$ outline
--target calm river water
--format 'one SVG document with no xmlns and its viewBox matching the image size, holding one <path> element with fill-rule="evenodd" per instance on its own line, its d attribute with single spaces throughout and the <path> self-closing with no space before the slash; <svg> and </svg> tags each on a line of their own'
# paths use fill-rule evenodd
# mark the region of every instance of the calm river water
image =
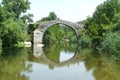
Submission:
<svg viewBox="0 0 120 80">
<path fill-rule="evenodd" d="M 47 45 L 43 47 L 43 48 L 36 44 L 33 48 L 17 49 L 3 49 L 2 53 L 6 54 L 0 57 L 0 80 L 120 80 L 120 62 L 118 61 L 114 61 L 109 58 L 109 56 L 101 55 L 94 52 L 88 49 L 81 49 L 75 45 L 70 44 L 54 45 L 49 46 Z"/>
</svg>

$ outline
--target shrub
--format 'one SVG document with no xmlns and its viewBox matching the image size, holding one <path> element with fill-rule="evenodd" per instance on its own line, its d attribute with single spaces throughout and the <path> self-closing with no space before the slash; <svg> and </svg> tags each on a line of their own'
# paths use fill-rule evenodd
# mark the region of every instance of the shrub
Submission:
<svg viewBox="0 0 120 80">
<path fill-rule="evenodd" d="M 14 44 L 14 47 L 19 48 L 20 48 L 24 47 L 24 43 L 22 42 L 16 42 L 18 43 Z"/>
<path fill-rule="evenodd" d="M 84 48 L 90 48 L 92 46 L 92 42 L 91 38 L 87 35 L 81 35 L 79 42 L 80 46 Z"/>
<path fill-rule="evenodd" d="M 108 53 L 113 55 L 111 56 L 117 56 L 117 58 L 120 58 L 120 36 L 117 32 L 115 33 L 114 33 L 111 32 L 107 33 L 104 39 L 101 43 L 101 48 L 99 50 L 103 53 Z"/>
<path fill-rule="evenodd" d="M 2 46 L 2 41 L 0 37 L 0 50 Z"/>
<path fill-rule="evenodd" d="M 3 32 L 1 40 L 2 38 L 2 46 L 5 47 L 14 47 L 14 43 L 15 44 L 18 42 L 24 42 L 25 40 L 25 35 L 23 31 L 24 22 L 23 24 L 22 20 L 18 20 L 14 21 L 13 19 L 9 19 L 4 22 L 3 23 L 4 27 L 3 28 Z"/>
<path fill-rule="evenodd" d="M 0 55 L 2 51 L 2 41 L 0 37 Z"/>
</svg>

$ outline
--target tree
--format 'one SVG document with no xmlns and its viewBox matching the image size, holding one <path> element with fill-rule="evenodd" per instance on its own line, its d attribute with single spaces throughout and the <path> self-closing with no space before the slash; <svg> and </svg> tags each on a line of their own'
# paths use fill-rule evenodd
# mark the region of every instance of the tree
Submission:
<svg viewBox="0 0 120 80">
<path fill-rule="evenodd" d="M 4 11 L 1 5 L 0 6 L 0 38 L 2 34 L 1 31 L 2 33 L 2 22 L 4 21 L 5 17 Z"/>
<path fill-rule="evenodd" d="M 113 32 L 119 31 L 120 33 L 120 13 L 116 14 L 115 14 L 112 20 L 112 24 L 110 30 Z"/>
<path fill-rule="evenodd" d="M 98 5 L 95 12 L 94 11 L 93 17 L 94 21 L 98 24 L 110 24 L 110 23 L 112 20 L 115 14 L 120 12 L 120 0 L 107 0 L 102 4 Z"/>
<path fill-rule="evenodd" d="M 5 18 L 4 10 L 3 9 L 1 5 L 0 6 L 0 22 L 3 22 Z"/>
<path fill-rule="evenodd" d="M 57 19 L 57 15 L 53 12 L 50 12 L 48 16 L 41 19 L 40 21 L 48 21 Z"/>
<path fill-rule="evenodd" d="M 55 13 L 54 12 L 50 12 L 48 18 L 48 20 L 53 20 L 57 19 L 57 17 Z"/>
<path fill-rule="evenodd" d="M 13 14 L 13 17 L 18 18 L 20 17 L 21 13 L 25 13 L 29 8 L 30 10 L 30 2 L 27 0 L 3 0 L 2 3 L 3 7 L 6 12 L 7 16 L 7 18 L 11 17 Z"/>
<path fill-rule="evenodd" d="M 85 25 L 87 26 L 86 29 L 87 35 L 88 33 L 91 37 L 94 44 L 95 42 L 98 46 L 100 43 L 103 39 L 103 37 L 107 31 L 108 31 L 111 26 L 112 28 L 111 24 L 113 23 L 113 18 L 114 18 L 116 14 L 120 13 L 120 0 L 107 0 L 102 4 L 98 5 L 95 12 L 94 11 L 93 17 L 87 19 Z"/>
<path fill-rule="evenodd" d="M 34 16 L 30 14 L 26 15 L 21 15 L 21 14 L 26 12 L 30 7 L 30 2 L 27 0 L 2 0 L 2 5 L 0 7 L 0 25 L 1 23 L 0 28 L 0 34 L 1 32 L 0 36 L 2 40 L 2 46 L 5 47 L 14 47 L 15 44 L 23 43 L 25 41 L 25 37 L 24 30 L 26 19 L 28 22 L 32 21 L 31 17 Z"/>
<path fill-rule="evenodd" d="M 23 15 L 21 18 L 24 22 L 25 23 L 31 24 L 29 23 L 33 22 L 32 16 L 33 18 L 33 14 L 26 14 L 28 15 Z"/>
<path fill-rule="evenodd" d="M 1 5 L 0 6 L 0 51 L 1 53 L 2 46 L 2 42 L 1 38 L 2 34 L 2 22 L 5 20 L 5 16 L 4 11 Z"/>
<path fill-rule="evenodd" d="M 12 19 L 9 19 L 3 22 L 3 25 L 4 27 L 2 31 L 3 34 L 1 38 L 2 38 L 3 46 L 4 47 L 14 47 L 14 45 L 19 43 L 20 42 L 24 42 L 25 38 L 25 34 L 24 34 L 21 26 L 24 26 L 23 21 L 21 19 L 14 21 L 14 19 L 10 18 Z"/>
</svg>

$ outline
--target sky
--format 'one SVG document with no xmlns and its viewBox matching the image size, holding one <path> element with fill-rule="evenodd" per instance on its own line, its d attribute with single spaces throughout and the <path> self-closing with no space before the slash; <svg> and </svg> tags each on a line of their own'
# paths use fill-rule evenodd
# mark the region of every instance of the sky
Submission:
<svg viewBox="0 0 120 80">
<path fill-rule="evenodd" d="M 33 20 L 35 21 L 39 20 L 44 17 L 47 17 L 48 16 L 50 12 L 55 12 L 55 13 L 57 16 L 58 17 L 61 19 L 70 21 L 75 22 L 84 20 L 88 17 L 86 16 L 92 16 L 92 15 L 96 8 L 96 6 L 104 2 L 106 0 L 29 0 L 31 4 L 30 5 L 31 9 L 30 7 L 30 10 L 28 10 L 28 13 L 32 13 L 34 15 Z"/>
<path fill-rule="evenodd" d="M 70 21 L 75 22 L 83 20 L 87 18 L 87 16 L 92 16 L 92 15 L 96 8 L 96 6 L 104 2 L 106 0 L 29 0 L 31 3 L 31 10 L 27 11 L 30 13 L 34 14 L 34 21 L 40 20 L 42 18 L 48 16 L 50 12 L 55 12 L 56 15 L 61 19 Z"/>
</svg>

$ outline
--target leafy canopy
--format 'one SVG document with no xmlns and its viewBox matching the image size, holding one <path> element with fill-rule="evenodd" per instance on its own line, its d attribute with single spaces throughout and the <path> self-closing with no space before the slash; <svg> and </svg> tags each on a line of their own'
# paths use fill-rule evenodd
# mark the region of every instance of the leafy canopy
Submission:
<svg viewBox="0 0 120 80">
<path fill-rule="evenodd" d="M 92 38 L 92 42 L 99 45 L 100 43 L 103 39 L 103 37 L 106 33 L 112 26 L 110 26 L 117 22 L 118 21 L 114 19 L 118 19 L 114 17 L 118 16 L 115 14 L 120 14 L 120 0 L 107 0 L 102 4 L 98 5 L 95 12 L 94 13 L 92 17 L 88 17 L 85 23 L 86 27 L 85 26 L 86 30 L 86 33 Z"/>
</svg>

